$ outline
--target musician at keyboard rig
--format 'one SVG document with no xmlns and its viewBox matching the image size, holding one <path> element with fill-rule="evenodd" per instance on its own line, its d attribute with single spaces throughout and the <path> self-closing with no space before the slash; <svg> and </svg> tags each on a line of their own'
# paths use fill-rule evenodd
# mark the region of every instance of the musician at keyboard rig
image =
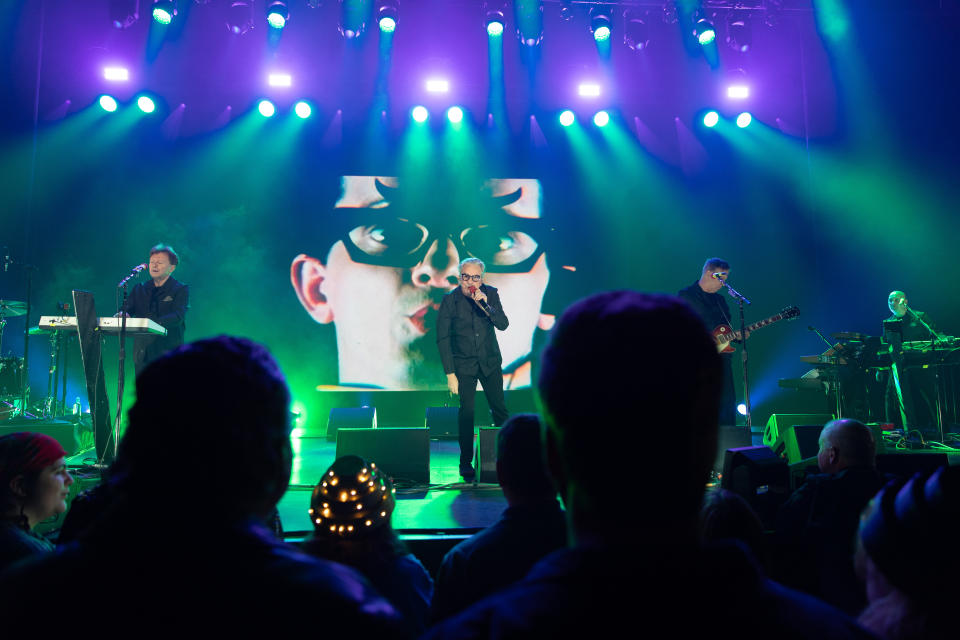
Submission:
<svg viewBox="0 0 960 640">
<path fill-rule="evenodd" d="M 126 304 L 125 309 L 129 317 L 145 317 L 153 320 L 167 329 L 167 335 L 137 334 L 134 340 L 134 364 L 137 375 L 148 364 L 163 354 L 183 344 L 185 329 L 185 318 L 189 305 L 189 287 L 171 276 L 179 262 L 179 257 L 170 245 L 159 244 L 150 249 L 148 262 L 150 281 L 137 284 L 131 291 Z"/>
</svg>

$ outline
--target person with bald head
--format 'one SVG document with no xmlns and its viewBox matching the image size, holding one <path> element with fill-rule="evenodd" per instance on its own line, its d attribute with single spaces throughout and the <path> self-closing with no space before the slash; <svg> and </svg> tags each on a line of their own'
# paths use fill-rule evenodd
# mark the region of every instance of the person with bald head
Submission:
<svg viewBox="0 0 960 640">
<path fill-rule="evenodd" d="M 854 573 L 852 561 L 859 514 L 884 483 L 884 477 L 876 470 L 876 444 L 872 431 L 861 422 L 851 419 L 839 419 L 828 422 L 821 431 L 817 459 L 820 474 L 809 476 L 780 509 L 777 522 L 777 539 L 784 562 L 775 576 L 785 583 L 812 594 L 852 614 L 856 614 L 866 603 L 864 591 Z"/>
<path fill-rule="evenodd" d="M 923 343 L 937 341 L 943 337 L 930 321 L 925 312 L 912 310 L 909 306 L 906 294 L 896 289 L 888 295 L 888 305 L 892 316 L 884 321 L 884 338 L 890 347 L 890 353 L 893 364 L 886 391 L 886 405 L 887 421 L 907 430 L 917 430 L 939 436 L 935 414 L 935 381 L 933 371 L 916 365 L 908 356 L 904 343 Z M 928 345 L 922 344 L 923 349 Z"/>
</svg>

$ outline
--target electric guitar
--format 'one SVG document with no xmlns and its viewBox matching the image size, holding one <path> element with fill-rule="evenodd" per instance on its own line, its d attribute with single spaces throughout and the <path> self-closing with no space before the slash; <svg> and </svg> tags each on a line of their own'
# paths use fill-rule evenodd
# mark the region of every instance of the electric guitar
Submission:
<svg viewBox="0 0 960 640">
<path fill-rule="evenodd" d="M 719 325 L 712 331 L 719 353 L 727 353 L 735 351 L 730 341 L 742 339 L 740 331 L 734 331 L 729 325 Z M 747 326 L 745 331 L 750 332 L 763 327 L 773 324 L 782 320 L 792 319 L 798 317 L 800 312 L 797 306 L 792 306 L 783 309 L 780 313 L 777 314 Z"/>
</svg>

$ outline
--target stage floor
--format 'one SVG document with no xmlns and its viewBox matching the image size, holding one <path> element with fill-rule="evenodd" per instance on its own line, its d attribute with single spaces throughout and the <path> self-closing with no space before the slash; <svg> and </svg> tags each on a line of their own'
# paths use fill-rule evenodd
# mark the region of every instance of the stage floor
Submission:
<svg viewBox="0 0 960 640">
<path fill-rule="evenodd" d="M 408 489 L 401 487 L 396 490 L 397 503 L 393 516 L 393 526 L 404 536 L 428 535 L 437 536 L 450 535 L 461 536 L 475 532 L 495 522 L 507 505 L 499 484 L 464 483 L 459 474 L 459 448 L 457 440 L 430 440 L 430 485 Z M 281 520 L 286 536 L 293 540 L 306 536 L 312 529 L 308 511 L 313 487 L 335 458 L 335 443 L 322 438 L 305 437 L 292 439 L 294 455 L 290 486 L 278 505 Z M 90 461 L 91 451 L 85 451 L 67 460 L 69 466 L 74 467 Z M 95 484 L 94 480 L 76 484 L 74 489 L 85 489 Z"/>
</svg>

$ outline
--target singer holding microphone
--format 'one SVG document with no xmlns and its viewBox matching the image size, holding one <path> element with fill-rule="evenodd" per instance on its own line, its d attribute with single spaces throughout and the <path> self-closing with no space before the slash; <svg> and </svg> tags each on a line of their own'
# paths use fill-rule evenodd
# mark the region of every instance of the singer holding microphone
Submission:
<svg viewBox="0 0 960 640">
<path fill-rule="evenodd" d="M 137 375 L 149 363 L 164 353 L 183 344 L 185 329 L 185 316 L 189 306 L 189 287 L 171 277 L 179 262 L 179 257 L 170 245 L 159 244 L 150 249 L 147 266 L 151 280 L 137 284 L 132 290 L 126 302 L 125 309 L 129 317 L 150 318 L 167 329 L 167 335 L 137 334 L 134 340 L 134 364 Z"/>
<path fill-rule="evenodd" d="M 450 393 L 459 396 L 460 406 L 458 416 L 460 455 L 459 473 L 468 481 L 474 479 L 473 453 L 475 400 L 477 381 L 481 384 L 491 410 L 494 426 L 499 428 L 506 421 L 508 414 L 504 401 L 502 358 L 494 329 L 505 330 L 509 322 L 503 310 L 496 288 L 483 283 L 485 264 L 477 258 L 466 258 L 459 265 L 459 286 L 444 296 L 439 308 L 437 324 L 437 342 Z"/>
</svg>

